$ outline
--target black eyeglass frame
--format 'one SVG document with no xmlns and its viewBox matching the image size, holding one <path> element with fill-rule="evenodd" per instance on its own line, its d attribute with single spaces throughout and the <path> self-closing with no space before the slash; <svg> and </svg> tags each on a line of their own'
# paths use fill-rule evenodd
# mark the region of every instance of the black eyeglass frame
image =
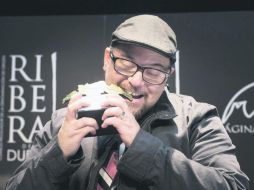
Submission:
<svg viewBox="0 0 254 190">
<path fill-rule="evenodd" d="M 159 85 L 163 84 L 164 81 L 170 76 L 171 70 L 171 66 L 169 67 L 170 71 L 168 72 L 158 69 L 149 67 L 143 67 L 132 61 L 124 58 L 118 57 L 116 57 L 113 53 L 112 49 L 110 47 L 110 58 L 112 59 L 114 67 L 114 70 L 118 73 L 125 76 L 130 77 L 134 76 L 138 71 L 141 71 L 142 73 L 142 79 L 146 82 L 153 85 Z M 116 64 L 115 63 L 117 59 L 119 59 L 131 62 L 132 63 L 137 67 L 136 71 L 131 75 L 127 75 L 119 72 L 115 67 Z M 143 76 L 145 69 L 149 69 L 156 70 L 160 72 L 165 74 L 165 76 L 164 80 L 160 83 L 152 83 L 144 79 L 144 76 Z"/>
</svg>

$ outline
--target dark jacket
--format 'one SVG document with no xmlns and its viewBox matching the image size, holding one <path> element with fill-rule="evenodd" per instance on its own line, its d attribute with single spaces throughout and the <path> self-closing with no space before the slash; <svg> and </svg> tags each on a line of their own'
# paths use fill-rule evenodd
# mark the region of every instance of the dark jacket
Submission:
<svg viewBox="0 0 254 190">
<path fill-rule="evenodd" d="M 139 121 L 142 128 L 137 135 L 132 144 L 125 153 L 118 164 L 118 173 L 115 182 L 120 190 L 132 190 L 136 189 L 143 190 L 188 190 L 237 190 L 249 189 L 248 178 L 240 169 L 238 162 L 235 155 L 235 148 L 226 132 L 214 106 L 208 104 L 196 102 L 193 98 L 186 96 L 172 94 L 164 92 L 157 104 Z M 44 128 L 35 138 L 33 146 L 27 156 L 26 160 L 15 172 L 9 180 L 7 184 L 6 189 L 32 190 L 36 189 L 51 190 L 60 189 L 83 190 L 94 189 L 96 186 L 98 173 L 104 158 L 115 144 L 119 143 L 119 139 L 117 135 L 113 136 L 95 137 L 84 138 L 82 142 L 82 146 L 76 155 L 67 162 L 64 159 L 57 140 L 57 133 L 62 123 L 66 110 L 62 109 L 57 111 L 52 115 L 52 119 L 46 124 Z"/>
</svg>

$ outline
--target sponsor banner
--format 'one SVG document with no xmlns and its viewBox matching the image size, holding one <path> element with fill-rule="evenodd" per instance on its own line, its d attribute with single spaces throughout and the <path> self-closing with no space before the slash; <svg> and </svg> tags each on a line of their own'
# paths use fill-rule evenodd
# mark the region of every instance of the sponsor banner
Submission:
<svg viewBox="0 0 254 190">
<path fill-rule="evenodd" d="M 248 84 L 235 93 L 228 103 L 224 111 L 222 116 L 222 120 L 228 133 L 239 134 L 250 134 L 254 135 L 254 102 L 253 98 L 254 92 L 254 82 L 250 82 L 252 83 Z"/>
<path fill-rule="evenodd" d="M 53 52 L 48 54 L 37 54 L 33 55 L 15 54 L 10 54 L 2 55 L 1 64 L 1 89 L 0 104 L 1 108 L 0 123 L 1 125 L 0 130 L 1 134 L 0 139 L 0 153 L 1 171 L 8 171 L 14 163 L 18 163 L 24 161 L 26 152 L 30 147 L 34 136 L 45 124 L 45 120 L 50 118 L 50 114 L 56 109 L 56 92 L 57 86 L 56 82 L 57 74 L 57 52 Z"/>
</svg>

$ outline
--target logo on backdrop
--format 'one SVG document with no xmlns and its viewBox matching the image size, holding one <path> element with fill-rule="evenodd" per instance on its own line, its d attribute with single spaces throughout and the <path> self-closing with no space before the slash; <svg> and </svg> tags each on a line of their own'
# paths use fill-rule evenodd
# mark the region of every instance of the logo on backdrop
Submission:
<svg viewBox="0 0 254 190">
<path fill-rule="evenodd" d="M 254 82 L 251 82 L 251 83 L 245 86 L 235 93 L 228 103 L 224 111 L 222 116 L 222 120 L 225 126 L 226 130 L 230 133 L 237 133 L 235 134 L 241 133 L 248 134 L 246 133 L 253 134 L 254 134 L 254 86 Z"/>
<path fill-rule="evenodd" d="M 34 136 L 43 126 L 45 122 L 44 118 L 46 114 L 51 114 L 56 108 L 56 81 L 57 59 L 57 53 L 56 52 L 49 54 L 23 55 L 19 54 L 3 55 L 1 57 L 1 75 L 0 79 L 1 83 L 0 106 L 0 161 L 6 161 L 10 162 L 19 161 L 23 161 L 27 150 L 31 145 Z"/>
</svg>

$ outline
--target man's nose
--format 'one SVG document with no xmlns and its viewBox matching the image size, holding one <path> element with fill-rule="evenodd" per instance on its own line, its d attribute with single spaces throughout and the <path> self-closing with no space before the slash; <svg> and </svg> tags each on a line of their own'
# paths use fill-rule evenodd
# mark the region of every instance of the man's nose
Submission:
<svg viewBox="0 0 254 190">
<path fill-rule="evenodd" d="M 132 85 L 133 86 L 137 87 L 143 85 L 144 82 L 142 76 L 142 71 L 137 71 L 134 75 L 129 77 L 128 79 L 129 81 Z"/>
</svg>

